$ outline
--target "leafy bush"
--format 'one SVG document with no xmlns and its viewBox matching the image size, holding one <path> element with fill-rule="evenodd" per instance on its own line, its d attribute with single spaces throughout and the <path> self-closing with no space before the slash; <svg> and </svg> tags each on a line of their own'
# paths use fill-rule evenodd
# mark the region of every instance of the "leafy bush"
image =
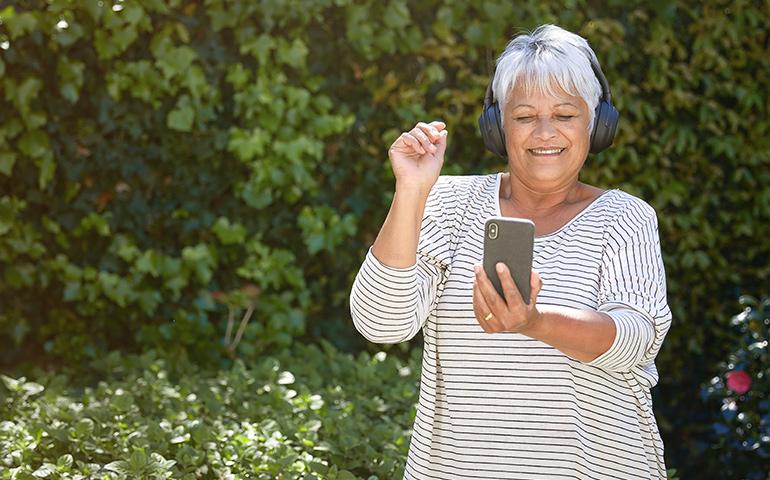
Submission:
<svg viewBox="0 0 770 480">
<path fill-rule="evenodd" d="M 739 301 L 744 307 L 742 312 L 732 318 L 732 324 L 741 336 L 741 342 L 730 352 L 727 361 L 720 363 L 720 374 L 702 387 L 702 398 L 717 407 L 720 413 L 713 425 L 708 447 L 709 456 L 718 460 L 718 470 L 722 478 L 745 478 L 751 480 L 765 480 L 770 469 L 770 358 L 768 354 L 768 343 L 770 339 L 770 297 L 760 301 L 752 297 L 744 296 Z"/>
<path fill-rule="evenodd" d="M 36 382 L 2 376 L 7 392 L 0 405 L 0 479 L 58 478 L 62 479 L 193 478 L 316 479 L 399 479 L 403 472 L 417 392 L 419 365 L 416 351 L 407 363 L 382 353 L 352 357 L 324 344 L 323 348 L 297 345 L 292 351 L 248 365 L 238 359 L 231 368 L 218 371 L 199 371 L 190 363 L 171 364 L 153 352 L 137 356 L 124 356 L 114 351 L 98 365 L 92 385 L 78 391 L 69 385 L 73 379 L 63 374 L 41 377 Z"/>
<path fill-rule="evenodd" d="M 306 10 L 276 6 L 276 24 L 260 5 L 249 2 L 155 2 L 82 2 L 32 1 L 0 10 L 0 146 L 0 262 L 2 266 L 0 329 L 3 341 L 15 346 L 0 353 L 4 363 L 18 362 L 31 353 L 79 362 L 115 346 L 132 347 L 137 339 L 143 345 L 188 350 L 202 362 L 225 331 L 225 313 L 212 302 L 211 290 L 233 292 L 252 284 L 261 292 L 243 344 L 260 351 L 289 345 L 292 338 L 304 333 L 306 313 L 325 296 L 320 282 L 309 282 L 302 272 L 318 253 L 331 251 L 355 231 L 356 219 L 331 205 L 316 172 L 331 157 L 324 149 L 327 139 L 345 131 L 353 120 L 321 90 L 322 78 L 308 69 L 307 56 L 320 4 Z"/>
<path fill-rule="evenodd" d="M 662 378 L 654 401 L 669 463 L 681 466 L 683 478 L 700 472 L 701 459 L 691 455 L 696 423 L 705 413 L 691 407 L 701 379 L 713 374 L 704 358 L 723 358 L 733 336 L 718 329 L 736 295 L 768 288 L 770 252 L 770 226 L 770 104 L 763 80 L 770 68 L 767 51 L 770 11 L 761 2 L 681 0 L 674 2 L 487 0 L 477 2 L 308 0 L 294 2 L 211 0 L 204 2 L 141 0 L 136 2 L 25 0 L 0 8 L 0 343 L 0 363 L 8 365 L 27 360 L 82 362 L 112 349 L 162 348 L 204 363 L 221 360 L 229 306 L 213 303 L 210 291 L 232 293 L 253 285 L 261 291 L 237 349 L 248 355 L 285 347 L 295 338 L 325 336 L 346 349 L 366 348 L 348 324 L 347 297 L 352 277 L 385 216 L 393 184 L 385 153 L 398 132 L 425 118 L 443 118 L 451 130 L 445 173 L 488 172 L 505 166 L 485 151 L 475 125 L 494 58 L 513 34 L 549 21 L 584 35 L 595 47 L 622 117 L 614 147 L 587 162 L 582 180 L 604 187 L 619 187 L 648 199 L 658 211 L 674 324 L 657 362 Z"/>
</svg>

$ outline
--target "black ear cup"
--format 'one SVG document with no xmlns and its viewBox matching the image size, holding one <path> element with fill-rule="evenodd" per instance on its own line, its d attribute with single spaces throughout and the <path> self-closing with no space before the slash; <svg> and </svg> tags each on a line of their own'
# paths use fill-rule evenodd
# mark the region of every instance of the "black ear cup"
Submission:
<svg viewBox="0 0 770 480">
<path fill-rule="evenodd" d="M 501 125 L 500 111 L 497 102 L 485 106 L 480 116 L 478 121 L 481 134 L 483 140 L 486 148 L 493 153 L 504 158 L 508 158 L 505 143 L 504 134 Z"/>
<path fill-rule="evenodd" d="M 590 152 L 596 154 L 608 148 L 613 142 L 619 118 L 619 114 L 615 107 L 609 102 L 603 100 L 599 102 L 595 111 L 594 122 L 590 143 Z"/>
</svg>

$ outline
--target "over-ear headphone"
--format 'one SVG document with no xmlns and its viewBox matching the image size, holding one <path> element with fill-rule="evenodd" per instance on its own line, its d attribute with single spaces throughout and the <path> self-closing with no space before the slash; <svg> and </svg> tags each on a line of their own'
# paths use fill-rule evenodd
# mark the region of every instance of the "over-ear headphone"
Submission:
<svg viewBox="0 0 770 480">
<path fill-rule="evenodd" d="M 590 140 L 590 153 L 598 153 L 609 147 L 613 142 L 620 114 L 612 104 L 609 85 L 598 63 L 594 61 L 593 57 L 586 52 L 593 71 L 600 83 L 602 91 L 602 95 L 594 113 L 594 123 Z M 485 93 L 483 109 L 478 121 L 483 141 L 487 149 L 500 156 L 507 159 L 507 153 L 504 133 L 501 122 L 501 113 L 497 102 L 493 100 L 492 84 L 494 79 L 494 71 Z"/>
</svg>

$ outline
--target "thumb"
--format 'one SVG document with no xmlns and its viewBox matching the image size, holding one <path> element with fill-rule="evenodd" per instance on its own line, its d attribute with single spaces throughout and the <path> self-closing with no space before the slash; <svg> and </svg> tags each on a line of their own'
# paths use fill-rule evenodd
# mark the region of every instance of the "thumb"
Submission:
<svg viewBox="0 0 770 480">
<path fill-rule="evenodd" d="M 439 158 L 443 157 L 447 147 L 448 134 L 447 130 L 441 130 L 439 133 L 439 140 L 435 143 L 437 150 L 435 155 Z"/>
</svg>

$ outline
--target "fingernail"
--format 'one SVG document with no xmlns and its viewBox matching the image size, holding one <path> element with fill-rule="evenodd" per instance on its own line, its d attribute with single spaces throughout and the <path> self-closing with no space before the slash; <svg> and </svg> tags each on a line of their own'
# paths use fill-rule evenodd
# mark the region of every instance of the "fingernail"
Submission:
<svg viewBox="0 0 770 480">
<path fill-rule="evenodd" d="M 496 265 L 496 269 L 498 273 L 502 273 L 504 271 L 504 267 L 502 263 L 497 263 Z"/>
<path fill-rule="evenodd" d="M 480 273 L 481 267 L 478 265 L 474 265 L 473 270 L 474 268 L 474 272 L 478 275 Z"/>
</svg>

